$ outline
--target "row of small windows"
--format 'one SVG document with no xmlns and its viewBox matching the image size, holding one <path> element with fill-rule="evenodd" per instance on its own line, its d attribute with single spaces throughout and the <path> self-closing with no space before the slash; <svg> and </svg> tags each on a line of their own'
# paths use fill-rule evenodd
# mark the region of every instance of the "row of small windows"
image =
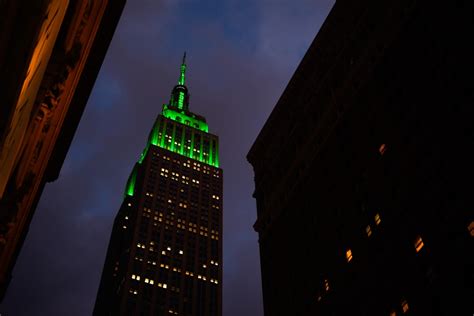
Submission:
<svg viewBox="0 0 474 316">
<path fill-rule="evenodd" d="M 176 225 L 179 228 L 186 230 L 186 220 L 179 217 L 175 219 L 173 212 L 171 216 L 166 214 L 166 218 L 171 219 L 169 220 L 163 218 L 163 213 L 155 211 L 154 213 L 159 216 L 153 216 L 154 221 L 164 222 L 169 225 L 172 226 Z M 188 221 L 189 231 L 197 233 L 199 229 L 199 234 L 204 236 L 208 236 L 209 228 L 204 226 L 199 226 L 195 223 Z M 144 217 L 151 218 L 152 214 L 151 215 L 152 210 L 148 208 L 144 208 L 142 214 Z M 210 229 L 212 239 L 218 240 L 219 233 L 217 229 Z M 212 235 L 217 235 L 213 238 Z"/>
<path fill-rule="evenodd" d="M 199 280 L 206 281 L 217 285 L 220 282 L 216 279 L 212 278 L 208 278 L 205 276 L 200 274 L 196 274 L 196 279 Z M 147 284 L 154 285 L 155 281 L 153 279 L 149 278 L 143 278 L 143 282 Z M 132 274 L 131 279 L 136 281 L 139 282 L 141 281 L 141 277 L 138 275 Z M 158 283 L 159 282 L 156 283 L 158 287 L 161 287 L 166 289 L 168 287 L 167 283 Z M 185 271 L 184 275 L 185 275 L 189 277 L 194 277 L 195 274 L 193 272 Z M 173 268 L 177 270 L 172 270 L 174 271 L 181 272 L 181 269 Z M 176 291 L 179 292 L 179 288 L 176 288 Z"/>
<path fill-rule="evenodd" d="M 213 170 L 213 176 L 219 178 L 220 173 L 219 169 L 212 168 L 206 165 L 207 164 L 202 164 L 198 162 L 188 160 L 182 163 L 183 166 L 197 171 L 201 171 L 206 174 L 210 174 L 210 171 Z M 154 165 L 156 165 L 156 162 L 154 162 L 154 158 L 159 156 L 161 155 L 155 152 L 153 154 L 152 163 Z M 162 159 L 166 161 L 171 161 L 171 158 L 167 156 L 163 155 L 162 154 Z M 179 165 L 181 165 L 181 161 L 180 160 L 172 159 L 173 162 Z M 195 149 L 193 150 L 199 152 L 199 150 Z"/>
<path fill-rule="evenodd" d="M 171 195 L 171 198 L 168 198 L 167 202 L 170 204 L 174 204 L 173 199 L 177 200 L 178 199 L 175 193 L 173 192 L 169 192 L 168 197 Z M 196 203 L 194 204 L 198 205 L 198 194 L 193 192 L 191 192 L 191 202 Z M 210 196 L 201 194 L 201 201 L 205 202 L 206 206 L 209 202 L 209 197 Z M 166 196 L 158 194 L 157 199 L 163 202 Z M 220 196 L 213 194 L 211 198 L 216 200 L 220 200 Z M 146 191 L 145 196 L 149 197 L 153 197 L 154 195 L 153 193 L 147 192 Z M 189 200 L 181 195 L 179 197 L 180 200 L 185 200 L 186 203 Z M 212 205 L 214 208 L 219 209 L 219 205 L 213 204 Z M 178 204 L 181 208 L 183 206 L 180 204 L 186 205 L 186 204 L 182 202 Z M 184 193 L 184 189 L 181 189 L 180 192 Z M 150 200 L 148 204 L 152 203 L 150 202 Z"/>
<path fill-rule="evenodd" d="M 417 253 L 418 252 L 424 247 L 424 243 L 421 237 L 417 236 L 414 242 L 414 246 Z M 351 261 L 353 257 L 352 251 L 350 248 L 346 250 L 346 257 L 347 263 Z M 375 223 L 376 225 L 380 225 L 381 221 L 381 219 L 380 214 L 377 213 L 374 217 Z M 370 225 L 369 224 L 366 228 L 366 233 L 369 238 L 372 234 L 372 230 Z"/>
<path fill-rule="evenodd" d="M 153 226 L 157 227 L 161 227 L 159 223 L 164 223 L 166 231 L 171 227 L 175 226 L 183 230 L 187 230 L 207 237 L 209 231 L 211 234 L 211 239 L 220 239 L 212 236 L 213 235 L 219 235 L 219 215 L 212 213 L 210 217 L 209 214 L 205 209 L 201 210 L 200 223 L 199 227 L 196 223 L 198 218 L 196 214 L 190 213 L 189 218 L 188 225 L 191 230 L 186 227 L 186 212 L 178 211 L 179 216 L 175 218 L 175 213 L 167 214 L 164 218 L 162 212 L 155 211 L 153 216 L 151 209 L 145 207 L 142 213 L 142 222 L 144 230 L 148 230 L 148 225 L 152 224 L 148 219 L 153 219 Z"/>
<path fill-rule="evenodd" d="M 425 244 L 421 236 L 419 234 L 414 240 L 413 246 L 416 253 L 419 253 L 423 248 Z M 346 249 L 345 256 L 348 263 L 352 261 L 353 257 L 353 252 L 351 248 Z M 401 309 L 403 313 L 407 313 L 409 309 L 408 305 L 407 300 L 403 299 L 401 302 Z M 328 292 L 330 290 L 329 283 L 328 279 L 324 279 L 323 286 L 325 292 Z M 377 213 L 374 217 L 375 225 L 380 225 L 381 221 L 380 214 Z M 471 236 L 474 236 L 474 221 L 470 223 L 468 228 Z M 369 238 L 372 234 L 372 230 L 370 224 L 366 228 L 366 233 Z M 320 302 L 323 298 L 324 294 L 319 294 L 317 297 L 317 301 Z M 396 310 L 392 310 L 390 313 L 390 316 L 396 316 L 397 314 Z"/>
</svg>

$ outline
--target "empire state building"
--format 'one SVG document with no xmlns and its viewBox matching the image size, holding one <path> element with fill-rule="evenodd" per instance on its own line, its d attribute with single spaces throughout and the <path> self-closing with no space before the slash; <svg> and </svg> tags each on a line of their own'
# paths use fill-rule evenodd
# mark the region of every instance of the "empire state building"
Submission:
<svg viewBox="0 0 474 316">
<path fill-rule="evenodd" d="M 153 126 L 143 151 L 133 168 L 127 182 L 123 201 L 115 219 L 94 310 L 94 315 L 193 315 L 220 316 L 222 312 L 222 209 L 223 175 L 219 167 L 218 136 L 209 133 L 205 118 L 189 111 L 189 94 L 185 83 L 186 65 L 184 56 L 177 85 L 172 90 L 169 103 L 164 105 Z"/>
</svg>

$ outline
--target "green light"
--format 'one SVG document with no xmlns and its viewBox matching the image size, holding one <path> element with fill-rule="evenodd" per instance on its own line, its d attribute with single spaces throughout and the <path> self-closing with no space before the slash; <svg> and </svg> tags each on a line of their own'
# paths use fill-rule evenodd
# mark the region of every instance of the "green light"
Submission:
<svg viewBox="0 0 474 316">
<path fill-rule="evenodd" d="M 181 155 L 215 167 L 219 167 L 218 153 L 217 155 L 218 145 L 217 140 L 212 137 L 197 131 L 199 130 L 196 128 L 191 128 L 189 131 L 188 138 L 186 138 L 186 130 L 185 126 L 179 127 L 178 123 L 173 123 L 169 121 L 163 116 L 159 116 L 150 134 L 149 140 L 137 163 L 141 164 L 149 150 L 150 145 L 154 145 L 163 148 Z M 205 150 L 204 145 L 205 140 L 209 141 L 209 145 Z M 168 130 L 168 124 L 172 124 L 173 128 Z M 178 135 L 178 128 L 181 128 L 181 135 Z M 161 130 L 161 136 L 158 134 Z M 167 140 L 171 139 L 171 143 Z M 180 142 L 177 144 L 174 142 Z"/>
<path fill-rule="evenodd" d="M 183 109 L 184 101 L 184 92 L 180 91 L 179 94 L 178 103 L 178 107 L 179 109 Z"/>
<path fill-rule="evenodd" d="M 218 155 L 219 145 L 217 141 L 215 144 L 216 145 L 215 148 L 216 146 L 215 151 L 215 157 L 214 164 L 212 165 L 219 166 L 219 153 Z"/>
<path fill-rule="evenodd" d="M 212 143 L 213 145 L 213 141 L 212 138 L 209 142 L 209 164 L 211 164 L 212 166 L 213 162 L 213 148 Z"/>
<path fill-rule="evenodd" d="M 207 133 L 208 131 L 208 124 L 182 112 L 179 112 L 175 110 L 171 109 L 170 109 L 167 104 L 163 105 L 162 115 L 174 121 L 176 121 L 182 124 L 191 126 Z"/>
<path fill-rule="evenodd" d="M 152 130 L 151 138 L 151 142 L 152 144 L 156 145 L 158 144 L 159 136 L 159 129 L 157 125 L 155 124 Z"/>
<path fill-rule="evenodd" d="M 181 135 L 181 145 L 180 149 L 179 154 L 184 155 L 185 138 L 185 131 L 183 128 Z"/>
<path fill-rule="evenodd" d="M 175 142 L 176 130 L 176 125 L 173 125 L 172 135 L 171 150 L 172 151 L 177 151 L 175 150 L 176 148 Z"/>
<path fill-rule="evenodd" d="M 165 148 L 164 144 L 165 140 L 166 128 L 166 120 L 163 125 L 163 128 L 161 132 L 162 132 L 161 137 L 161 141 L 159 146 L 163 148 Z"/>
<path fill-rule="evenodd" d="M 136 167 L 136 165 L 135 165 L 129 178 L 127 182 L 126 191 L 125 189 L 125 194 L 129 196 L 133 196 L 134 195 L 136 179 L 137 172 Z"/>
<path fill-rule="evenodd" d="M 138 162 L 140 164 L 142 163 L 147 153 L 149 148 L 150 142 L 149 142 L 141 154 Z"/>
<path fill-rule="evenodd" d="M 178 83 L 184 87 L 175 86 L 173 90 L 169 104 L 163 104 L 162 115 L 159 115 L 150 133 L 147 144 L 138 161 L 138 165 L 143 162 L 149 150 L 151 144 L 178 154 L 215 167 L 219 167 L 218 146 L 218 140 L 212 135 L 208 135 L 208 126 L 204 118 L 189 111 L 187 102 L 187 90 L 185 86 L 185 75 L 186 67 L 184 54 L 179 82 Z M 134 192 L 136 177 L 135 168 L 127 183 L 126 195 L 133 196 Z M 172 128 L 168 128 L 169 124 L 172 124 Z M 204 146 L 205 141 L 208 146 Z"/>
<path fill-rule="evenodd" d="M 185 85 L 185 79 L 186 63 L 185 65 L 186 51 L 183 56 L 183 59 L 180 71 L 180 77 L 178 83 L 180 85 Z"/>
</svg>

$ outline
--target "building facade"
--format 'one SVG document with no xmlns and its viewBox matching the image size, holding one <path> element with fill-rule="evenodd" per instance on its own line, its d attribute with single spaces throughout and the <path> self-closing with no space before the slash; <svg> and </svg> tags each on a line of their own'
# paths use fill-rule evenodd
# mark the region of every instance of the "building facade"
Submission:
<svg viewBox="0 0 474 316">
<path fill-rule="evenodd" d="M 112 1 L 45 0 L 30 1 L 19 0 L 15 1 L 0 1 L 0 188 L 0 299 L 2 299 L 12 276 L 11 272 L 26 235 L 31 220 L 45 184 L 57 178 L 91 91 L 124 6 L 126 0 Z"/>
<path fill-rule="evenodd" d="M 221 315 L 222 289 L 222 199 L 223 174 L 219 166 L 219 145 L 217 136 L 209 133 L 205 118 L 189 111 L 189 96 L 185 81 L 186 64 L 184 58 L 178 83 L 173 89 L 169 103 L 164 105 L 153 126 L 144 150 L 134 167 L 127 183 L 123 202 L 115 219 L 93 315 Z"/>
<path fill-rule="evenodd" d="M 259 242 L 265 315 L 470 315 L 474 310 L 474 257 L 474 203 L 472 197 L 473 157 L 473 95 L 472 91 L 473 51 L 466 40 L 473 28 L 472 5 L 455 2 L 439 4 L 422 1 L 350 1 L 338 0 L 314 40 L 264 126 L 247 156 L 255 171 L 255 197 L 257 205 L 257 220 L 254 226 L 259 235 Z"/>
</svg>

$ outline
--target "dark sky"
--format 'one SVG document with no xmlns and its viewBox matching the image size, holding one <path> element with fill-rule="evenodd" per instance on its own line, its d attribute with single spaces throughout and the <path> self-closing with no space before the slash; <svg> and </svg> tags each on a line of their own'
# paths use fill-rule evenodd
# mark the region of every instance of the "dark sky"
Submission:
<svg viewBox="0 0 474 316">
<path fill-rule="evenodd" d="M 256 219 L 255 202 L 251 196 L 254 188 L 252 168 L 244 158 L 333 4 L 335 0 L 180 0 L 129 0 L 126 6 L 58 180 L 46 186 L 15 268 L 12 281 L 0 312 L 6 316 L 28 315 L 91 315 L 114 218 L 121 203 L 125 184 L 132 167 L 144 148 L 148 133 L 163 103 L 168 102 L 170 91 L 177 82 L 182 54 L 187 51 L 187 84 L 191 94 L 190 110 L 206 117 L 211 132 L 220 136 L 221 166 L 224 170 L 224 316 L 263 315 L 257 235 L 251 227 Z"/>
</svg>

